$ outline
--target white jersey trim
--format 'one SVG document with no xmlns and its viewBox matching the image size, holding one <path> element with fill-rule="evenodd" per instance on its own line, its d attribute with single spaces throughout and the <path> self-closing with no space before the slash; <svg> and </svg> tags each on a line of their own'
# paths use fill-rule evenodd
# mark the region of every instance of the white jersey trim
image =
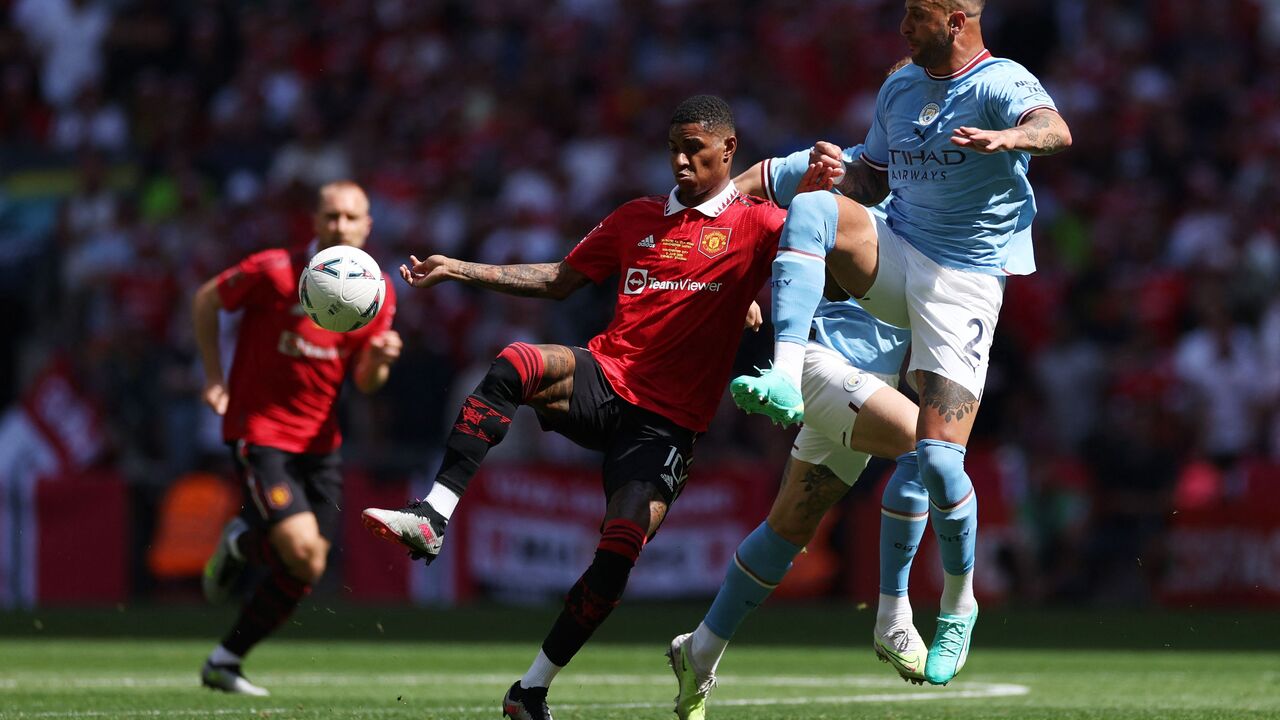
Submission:
<svg viewBox="0 0 1280 720">
<path fill-rule="evenodd" d="M 1057 113 L 1057 109 L 1052 105 L 1046 104 L 1042 104 L 1030 108 L 1024 111 L 1019 117 L 1015 123 L 1015 126 L 1019 125 L 1032 113 L 1041 109 L 1050 109 Z"/>
<path fill-rule="evenodd" d="M 716 218 L 740 195 L 735 185 L 731 180 L 721 192 L 693 208 L 707 217 Z M 664 216 L 670 216 L 689 208 L 682 204 L 676 197 L 677 187 L 670 191 L 664 207 Z"/>
</svg>

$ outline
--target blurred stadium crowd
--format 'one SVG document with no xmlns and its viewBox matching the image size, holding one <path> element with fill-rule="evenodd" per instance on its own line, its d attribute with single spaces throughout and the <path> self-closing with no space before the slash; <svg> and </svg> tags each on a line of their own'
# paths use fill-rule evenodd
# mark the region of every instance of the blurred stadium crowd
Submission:
<svg viewBox="0 0 1280 720">
<path fill-rule="evenodd" d="M 389 271 L 409 255 L 436 252 L 495 263 L 552 261 L 623 199 L 670 189 L 664 138 L 670 110 L 689 93 L 714 92 L 729 99 L 739 121 L 738 168 L 827 139 L 849 145 L 862 140 L 883 71 L 903 54 L 900 2 L 863 0 L 555 0 L 245 0 L 0 0 L 0 291 L 10 327 L 0 357 L 0 407 L 11 404 L 50 355 L 64 353 L 109 417 L 110 457 L 138 487 L 160 488 L 179 473 L 223 458 L 216 418 L 202 406 L 188 304 L 199 282 L 258 248 L 307 243 L 313 189 L 323 181 L 353 176 L 371 192 L 375 225 L 369 249 Z M 1250 482 L 1279 482 L 1280 455 L 1280 152 L 1280 1 L 1267 0 L 992 0 L 982 20 L 993 53 L 1019 60 L 1042 79 L 1073 128 L 1076 146 L 1063 156 L 1035 161 L 1037 274 L 1010 280 L 976 441 L 999 457 L 1003 490 L 1028 540 L 1028 599 L 1140 599 L 1152 580 L 1133 570 L 1133 557 L 1156 552 L 1173 508 L 1248 493 Z M 501 347 L 512 341 L 584 343 L 607 320 L 612 290 L 594 289 L 556 306 L 446 286 L 426 292 L 403 289 L 396 325 L 407 344 L 387 391 L 348 406 L 348 460 L 390 473 L 425 469 L 463 393 Z M 756 454 L 780 470 L 788 437 L 726 408 L 700 446 L 701 456 Z M 529 422 L 508 455 L 583 460 L 573 447 L 540 438 Z M 768 337 L 744 344 L 743 367 L 768 354 Z"/>
</svg>

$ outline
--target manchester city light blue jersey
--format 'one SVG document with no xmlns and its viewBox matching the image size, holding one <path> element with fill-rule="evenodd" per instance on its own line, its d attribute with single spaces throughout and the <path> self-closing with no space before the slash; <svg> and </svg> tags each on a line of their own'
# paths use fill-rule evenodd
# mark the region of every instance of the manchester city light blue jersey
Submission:
<svg viewBox="0 0 1280 720">
<path fill-rule="evenodd" d="M 950 143 L 954 129 L 964 126 L 997 131 L 1014 127 L 1036 108 L 1057 108 L 1037 79 L 1017 62 L 993 57 L 985 50 L 954 74 L 937 78 L 922 67 L 910 63 L 886 79 L 878 95 L 875 114 L 862 159 L 875 169 L 887 172 L 892 197 L 887 209 L 889 227 L 929 258 L 943 266 L 994 274 L 1030 274 L 1035 268 L 1031 242 L 1031 225 L 1037 208 L 1027 174 L 1030 155 L 1024 152 L 999 152 L 987 156 Z"/>
<path fill-rule="evenodd" d="M 854 299 L 845 301 L 833 302 L 822 300 L 816 309 L 812 326 L 814 340 L 839 353 L 855 367 L 867 371 L 882 374 L 897 374 L 908 351 L 911 337 L 909 330 L 884 323 L 876 319 L 859 306 Z M 768 198 L 783 208 L 789 206 L 796 193 L 801 178 L 808 168 L 809 149 L 805 149 L 782 158 L 766 160 L 763 167 L 765 191 Z M 855 161 L 862 152 L 863 145 L 843 150 L 845 164 Z M 883 217 L 883 203 L 870 209 Z"/>
</svg>

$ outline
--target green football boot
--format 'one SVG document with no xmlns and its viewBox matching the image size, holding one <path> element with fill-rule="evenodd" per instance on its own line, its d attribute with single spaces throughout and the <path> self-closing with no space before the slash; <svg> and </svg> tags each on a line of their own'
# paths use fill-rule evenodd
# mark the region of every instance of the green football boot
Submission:
<svg viewBox="0 0 1280 720">
<path fill-rule="evenodd" d="M 716 685 L 715 673 L 699 674 L 693 664 L 690 648 L 692 633 L 678 636 L 672 640 L 667 655 L 669 662 L 678 682 L 678 693 L 675 699 L 674 711 L 681 720 L 705 720 L 706 716 L 705 704 L 708 695 Z"/>
<path fill-rule="evenodd" d="M 878 658 L 883 662 L 889 663 L 905 681 L 920 685 L 925 682 L 924 669 L 927 650 L 922 639 L 912 625 L 905 628 L 898 628 L 882 635 L 873 631 L 873 648 Z"/>
<path fill-rule="evenodd" d="M 785 426 L 803 421 L 804 405 L 800 390 L 782 373 L 775 368 L 760 371 L 759 376 L 744 375 L 736 378 L 730 384 L 731 394 L 736 404 L 746 412 L 766 415 L 775 423 Z"/>
<path fill-rule="evenodd" d="M 937 629 L 926 660 L 924 675 L 928 682 L 935 685 L 946 685 L 962 669 L 967 659 L 972 633 L 978 614 L 977 606 L 968 616 L 939 614 Z"/>
</svg>

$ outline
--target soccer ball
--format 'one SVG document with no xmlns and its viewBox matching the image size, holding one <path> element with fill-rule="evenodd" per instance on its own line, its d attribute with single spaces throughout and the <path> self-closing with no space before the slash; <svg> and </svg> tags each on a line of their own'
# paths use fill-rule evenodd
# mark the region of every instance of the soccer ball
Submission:
<svg viewBox="0 0 1280 720">
<path fill-rule="evenodd" d="M 347 245 L 337 245 L 317 252 L 303 269 L 298 285 L 298 293 L 301 306 L 317 325 L 324 329 L 339 332 L 349 332 L 365 326 L 375 318 L 382 304 L 384 285 L 380 269 L 375 260 L 361 249 Z"/>
</svg>

